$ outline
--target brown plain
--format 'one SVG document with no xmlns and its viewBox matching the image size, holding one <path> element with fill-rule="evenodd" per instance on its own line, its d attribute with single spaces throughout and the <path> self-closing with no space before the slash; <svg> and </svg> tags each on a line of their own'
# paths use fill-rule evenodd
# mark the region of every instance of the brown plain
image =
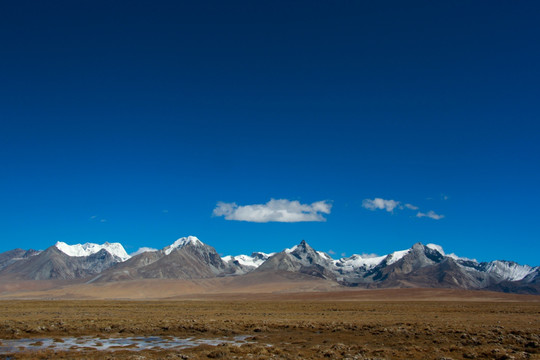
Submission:
<svg viewBox="0 0 540 360">
<path fill-rule="evenodd" d="M 233 337 L 237 335 L 249 335 L 251 343 L 240 346 L 228 345 L 212 346 L 206 345 L 184 350 L 150 350 L 136 351 L 122 350 L 99 352 L 91 349 L 55 353 L 49 350 L 3 355 L 12 359 L 70 359 L 74 358 L 97 359 L 204 359 L 212 358 L 297 359 L 540 359 L 540 297 L 477 291 L 430 289 L 388 289 L 376 290 L 272 293 L 192 294 L 182 299 L 153 301 L 131 300 L 6 300 L 0 302 L 0 339 L 29 338 L 56 338 L 89 335 L 103 337 L 146 336 L 169 336 L 211 338 Z"/>
</svg>

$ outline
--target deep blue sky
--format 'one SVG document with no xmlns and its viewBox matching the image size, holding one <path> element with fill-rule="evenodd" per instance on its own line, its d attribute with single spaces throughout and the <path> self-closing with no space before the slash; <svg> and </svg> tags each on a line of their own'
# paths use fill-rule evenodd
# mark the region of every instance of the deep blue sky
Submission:
<svg viewBox="0 0 540 360">
<path fill-rule="evenodd" d="M 43 249 L 57 242 L 121 242 L 130 253 L 142 246 L 162 248 L 181 236 L 195 235 L 224 254 L 278 251 L 306 239 L 314 248 L 337 253 L 384 253 L 409 247 L 417 241 L 441 244 L 446 251 L 481 260 L 506 259 L 539 266 L 540 144 L 540 3 L 536 1 L 245 1 L 147 1 L 13 1 L 0 4 L 0 252 L 17 247 Z M 305 204 L 325 200 L 334 204 L 326 222 L 262 223 L 229 220 L 211 215 L 218 201 L 241 205 L 264 204 L 273 198 L 295 200 Z M 439 220 L 415 217 L 415 210 L 372 211 L 362 207 L 362 200 L 379 197 L 409 203 L 445 216 Z"/>
</svg>

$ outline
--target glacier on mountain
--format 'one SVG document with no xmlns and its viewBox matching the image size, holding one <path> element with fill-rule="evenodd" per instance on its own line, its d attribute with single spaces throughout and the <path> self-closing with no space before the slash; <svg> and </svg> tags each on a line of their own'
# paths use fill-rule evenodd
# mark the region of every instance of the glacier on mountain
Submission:
<svg viewBox="0 0 540 360">
<path fill-rule="evenodd" d="M 535 271 L 535 268 L 527 265 L 521 265 L 514 262 L 508 261 L 504 261 L 496 260 L 488 263 L 486 267 L 486 271 L 504 280 L 513 281 L 518 281 L 523 279 Z"/>
<path fill-rule="evenodd" d="M 362 268 L 368 270 L 373 268 L 381 263 L 388 255 L 378 256 L 364 256 L 355 254 L 346 258 L 345 257 L 334 261 L 334 266 L 341 268 L 346 272 L 354 271 L 356 269 Z"/>
<path fill-rule="evenodd" d="M 230 255 L 222 257 L 222 260 L 227 263 L 232 262 L 238 262 L 240 265 L 252 268 L 254 269 L 258 267 L 271 256 L 275 254 L 273 253 L 268 254 L 261 252 L 254 252 L 251 256 L 247 255 L 240 255 L 232 256 Z"/>
</svg>

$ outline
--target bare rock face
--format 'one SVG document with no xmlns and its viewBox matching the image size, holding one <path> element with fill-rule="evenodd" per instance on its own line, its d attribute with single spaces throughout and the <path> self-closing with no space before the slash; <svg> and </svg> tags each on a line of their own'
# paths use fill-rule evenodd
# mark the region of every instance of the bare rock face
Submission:
<svg viewBox="0 0 540 360">
<path fill-rule="evenodd" d="M 0 254 L 0 270 L 18 261 L 23 260 L 35 255 L 39 254 L 40 252 L 32 249 L 28 250 L 25 250 L 18 248 Z"/>
<path fill-rule="evenodd" d="M 135 256 L 124 262 L 116 264 L 116 266 L 112 267 L 93 278 L 88 282 L 100 281 L 98 282 L 132 280 L 141 278 L 140 274 L 138 273 L 139 269 L 143 268 L 152 264 L 162 258 L 165 254 L 161 251 L 152 251 L 150 252 L 144 252 Z"/>
<path fill-rule="evenodd" d="M 254 271 L 276 271 L 278 270 L 292 272 L 296 272 L 322 278 L 335 280 L 336 276 L 331 269 L 333 261 L 327 254 L 316 251 L 303 240 L 300 244 L 290 249 L 285 250 L 272 256 Z"/>
</svg>

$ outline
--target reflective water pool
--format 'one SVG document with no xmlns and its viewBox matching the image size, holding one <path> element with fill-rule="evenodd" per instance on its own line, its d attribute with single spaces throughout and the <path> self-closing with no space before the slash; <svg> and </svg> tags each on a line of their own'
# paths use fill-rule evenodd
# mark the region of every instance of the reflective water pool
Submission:
<svg viewBox="0 0 540 360">
<path fill-rule="evenodd" d="M 86 350 L 106 350 L 110 351 L 119 350 L 131 350 L 136 351 L 150 349 L 160 350 L 165 349 L 182 349 L 199 346 L 204 344 L 216 346 L 223 344 L 230 344 L 239 346 L 248 343 L 246 339 L 250 336 L 243 335 L 232 338 L 216 338 L 212 339 L 190 338 L 181 338 L 169 336 L 108 338 L 92 337 L 88 336 L 80 337 L 58 338 L 40 338 L 22 339 L 0 340 L 0 354 L 4 354 L 18 352 L 35 351 L 44 349 L 69 351 Z"/>
</svg>

